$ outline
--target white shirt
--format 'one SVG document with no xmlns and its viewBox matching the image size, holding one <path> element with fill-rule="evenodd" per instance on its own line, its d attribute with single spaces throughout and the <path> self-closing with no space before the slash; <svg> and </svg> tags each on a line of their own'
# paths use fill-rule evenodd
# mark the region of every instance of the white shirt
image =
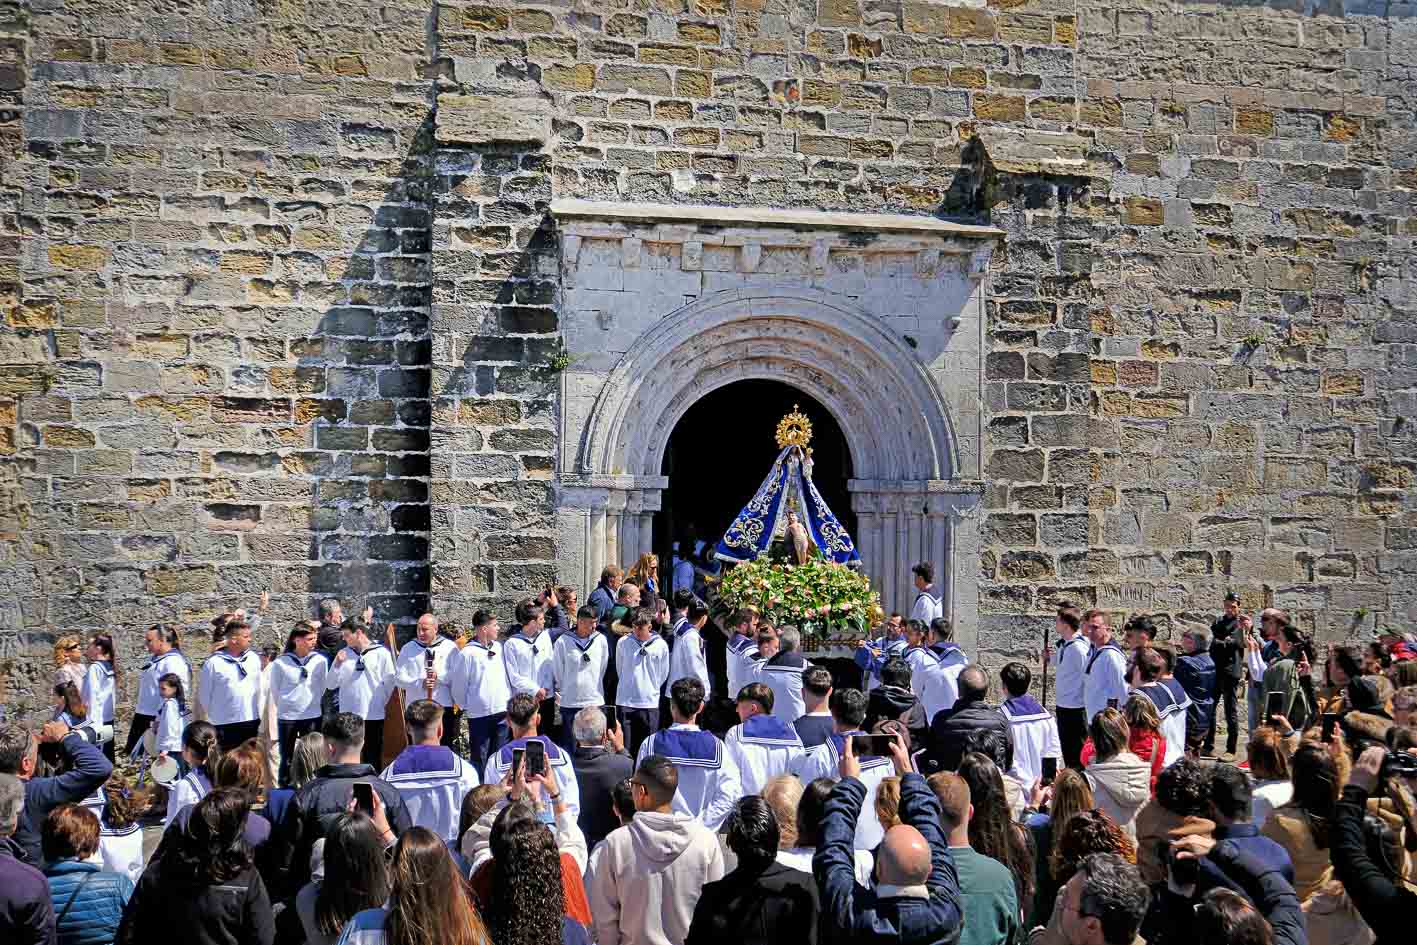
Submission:
<svg viewBox="0 0 1417 945">
<path fill-rule="evenodd" d="M 618 678 L 616 706 L 632 709 L 654 709 L 659 707 L 659 694 L 669 674 L 670 660 L 669 647 L 657 634 L 642 642 L 630 634 L 618 641 L 615 655 Z"/>
<path fill-rule="evenodd" d="M 165 752 L 174 757 L 180 757 L 182 750 L 182 739 L 186 726 L 190 720 L 190 712 L 184 713 L 175 698 L 162 700 L 155 722 L 156 729 L 155 740 L 157 752 Z"/>
<path fill-rule="evenodd" d="M 933 620 L 943 616 L 942 598 L 936 595 L 934 585 L 930 585 L 924 590 L 917 590 L 915 601 L 911 612 L 910 619 L 920 621 L 928 627 Z"/>
<path fill-rule="evenodd" d="M 668 697 L 673 683 L 682 678 L 695 678 L 701 681 L 706 695 L 712 692 L 711 680 L 706 661 L 705 644 L 700 630 L 696 628 L 684 617 L 674 624 L 674 640 L 670 656 L 670 670 L 663 692 Z"/>
<path fill-rule="evenodd" d="M 1084 670 L 1084 705 L 1086 717 L 1089 723 L 1096 714 L 1107 707 L 1108 700 L 1115 699 L 1120 710 L 1128 698 L 1128 686 L 1125 678 L 1127 658 L 1114 641 L 1110 643 L 1091 652 Z"/>
<path fill-rule="evenodd" d="M 403 690 L 405 706 L 428 698 L 428 691 L 424 682 L 427 672 L 426 653 L 430 651 L 434 654 L 433 668 L 437 678 L 432 699 L 444 707 L 451 707 L 454 703 L 448 678 L 449 664 L 453 656 L 459 652 L 455 643 L 440 636 L 432 645 L 425 647 L 418 639 L 411 640 L 400 649 L 396 664 L 397 685 Z"/>
<path fill-rule="evenodd" d="M 549 694 L 554 688 L 554 679 L 551 665 L 552 649 L 548 635 L 543 630 L 534 640 L 521 633 L 510 636 L 503 644 L 503 655 L 509 684 L 513 694 L 524 692 L 535 695 L 538 690 L 546 690 Z"/>
<path fill-rule="evenodd" d="M 753 672 L 758 662 L 756 642 L 750 638 L 737 633 L 728 642 L 726 656 L 726 665 L 728 690 L 727 697 L 734 702 L 742 687 L 753 681 Z"/>
<path fill-rule="evenodd" d="M 341 711 L 352 713 L 368 721 L 384 720 L 388 701 L 397 683 L 393 658 L 383 644 L 373 643 L 361 654 L 346 645 L 341 651 L 345 656 L 344 663 L 332 665 L 326 675 L 326 690 L 339 690 Z"/>
<path fill-rule="evenodd" d="M 1293 796 L 1293 786 L 1292 781 L 1285 779 L 1257 781 L 1253 788 L 1252 821 L 1256 827 L 1261 827 L 1275 809 L 1289 803 Z"/>
<path fill-rule="evenodd" d="M 505 714 L 511 694 L 505 663 L 502 657 L 503 644 L 495 641 L 487 646 L 472 639 L 449 662 L 449 686 L 454 698 L 469 719 Z"/>
<path fill-rule="evenodd" d="M 1055 705 L 1060 708 L 1084 708 L 1085 671 L 1091 648 L 1090 643 L 1081 633 L 1077 633 L 1070 640 L 1060 641 L 1052 656 L 1056 674 L 1056 690 Z"/>
<path fill-rule="evenodd" d="M 143 851 L 143 828 L 136 822 L 128 827 L 117 831 L 104 826 L 100 834 L 98 851 L 88 861 L 97 863 L 102 870 L 120 873 L 126 876 L 136 884 L 145 866 Z"/>
<path fill-rule="evenodd" d="M 1179 698 L 1178 693 L 1184 697 L 1184 689 L 1178 685 L 1169 687 L 1164 681 L 1158 680 L 1130 691 L 1147 697 L 1156 708 L 1160 722 L 1159 732 L 1166 741 L 1166 751 L 1163 757 L 1163 767 L 1168 767 L 1184 756 L 1185 746 L 1187 712 L 1191 705 L 1189 697 Z"/>
<path fill-rule="evenodd" d="M 164 828 L 170 825 L 175 816 L 183 807 L 195 804 L 210 792 L 211 786 L 205 774 L 199 769 L 194 768 L 176 782 L 170 790 L 168 804 L 164 824 Z"/>
<path fill-rule="evenodd" d="M 809 665 L 800 653 L 792 652 L 778 655 L 766 661 L 754 664 L 752 675 L 744 683 L 758 681 L 767 685 L 772 691 L 774 697 L 772 715 L 790 727 L 795 720 L 805 714 L 806 709 L 802 691 L 802 674 Z"/>
<path fill-rule="evenodd" d="M 775 858 L 776 863 L 812 875 L 812 860 L 816 850 L 809 847 L 795 847 L 787 850 L 780 849 Z M 874 863 L 873 855 L 869 850 L 855 849 L 854 854 L 854 876 L 856 883 L 869 890 L 874 884 L 872 879 Z"/>
<path fill-rule="evenodd" d="M 464 796 L 480 784 L 480 778 L 474 768 L 449 749 L 438 745 L 414 745 L 404 749 L 379 776 L 397 789 L 408 810 L 413 825 L 428 828 L 449 844 L 458 841 L 457 831 Z"/>
<path fill-rule="evenodd" d="M 535 740 L 544 743 L 547 761 L 553 770 L 564 801 L 573 820 L 578 818 L 580 809 L 579 798 L 579 786 L 571 756 L 544 736 L 534 736 Z M 484 770 L 482 784 L 500 785 L 512 767 L 515 749 L 524 749 L 526 744 L 532 737 L 522 737 L 510 741 L 488 759 Z"/>
<path fill-rule="evenodd" d="M 744 796 L 735 764 L 718 738 L 693 724 L 674 723 L 669 728 L 652 734 L 642 744 L 637 756 L 636 766 L 651 754 L 665 755 L 678 771 L 678 785 L 673 802 L 673 810 L 691 817 L 715 831 L 722 825 L 740 797 Z"/>
<path fill-rule="evenodd" d="M 239 657 L 233 657 L 224 651 L 219 651 L 207 659 L 202 668 L 198 697 L 209 721 L 214 725 L 224 725 L 259 720 L 264 699 L 260 657 L 254 649 L 248 649 Z"/>
<path fill-rule="evenodd" d="M 286 722 L 321 717 L 321 703 L 330 662 L 318 651 L 312 651 L 303 661 L 293 652 L 285 652 L 271 662 L 268 668 L 278 719 Z"/>
<path fill-rule="evenodd" d="M 1009 723 L 1014 749 L 1014 764 L 1008 773 L 1030 790 L 1042 774 L 1042 759 L 1046 757 L 1061 758 L 1061 748 L 1055 717 L 1028 695 L 1007 699 L 999 709 Z"/>
<path fill-rule="evenodd" d="M 553 645 L 551 662 L 554 685 L 561 706 L 570 710 L 603 705 L 603 680 L 611 655 L 609 642 L 605 635 L 594 630 L 583 640 L 572 630 L 561 635 Z"/>
<path fill-rule="evenodd" d="M 730 728 L 724 740 L 726 751 L 738 771 L 742 796 L 759 794 L 772 778 L 791 772 L 793 765 L 806 753 L 794 728 L 772 715 L 757 715 L 742 724 Z"/>
<path fill-rule="evenodd" d="M 948 643 L 929 648 L 919 647 L 907 651 L 906 657 L 912 668 L 911 689 L 920 702 L 927 722 L 932 721 L 937 713 L 952 708 L 958 698 L 958 676 L 968 664 L 968 658 L 956 644 Z"/>
<path fill-rule="evenodd" d="M 115 674 L 110 661 L 96 660 L 88 665 L 81 691 L 81 695 L 88 709 L 88 716 L 94 723 L 107 725 L 113 723 L 115 708 Z"/>
<path fill-rule="evenodd" d="M 139 715 L 156 716 L 162 700 L 157 684 L 162 676 L 170 673 L 178 675 L 182 682 L 185 696 L 189 699 L 194 695 L 191 688 L 191 669 L 186 659 L 178 649 L 172 649 L 161 656 L 151 659 L 140 671 L 139 689 L 136 710 Z"/>
<path fill-rule="evenodd" d="M 856 826 L 854 847 L 858 850 L 874 850 L 884 838 L 884 830 L 875 812 L 875 798 L 881 782 L 895 773 L 892 760 L 884 757 L 863 757 L 859 760 L 861 771 L 860 779 L 867 792 Z M 793 772 L 805 786 L 821 776 L 836 781 L 840 780 L 839 770 L 840 754 L 839 742 L 852 734 L 865 734 L 859 731 L 843 735 L 834 735 L 821 745 L 808 750 L 795 764 Z"/>
</svg>

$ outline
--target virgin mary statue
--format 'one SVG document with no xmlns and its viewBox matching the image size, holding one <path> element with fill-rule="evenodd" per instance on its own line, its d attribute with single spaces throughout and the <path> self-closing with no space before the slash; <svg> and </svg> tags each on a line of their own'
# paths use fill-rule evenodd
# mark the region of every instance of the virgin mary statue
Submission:
<svg viewBox="0 0 1417 945">
<path fill-rule="evenodd" d="M 860 559 L 851 537 L 823 500 L 812 479 L 813 466 L 812 451 L 808 446 L 812 434 L 810 420 L 794 405 L 794 410 L 782 419 L 777 428 L 777 444 L 780 451 L 769 473 L 751 500 L 738 515 L 715 548 L 718 560 L 736 563 L 751 561 L 769 552 L 776 541 L 786 544 L 792 561 L 799 564 L 819 555 L 835 563 L 858 567 Z"/>
</svg>

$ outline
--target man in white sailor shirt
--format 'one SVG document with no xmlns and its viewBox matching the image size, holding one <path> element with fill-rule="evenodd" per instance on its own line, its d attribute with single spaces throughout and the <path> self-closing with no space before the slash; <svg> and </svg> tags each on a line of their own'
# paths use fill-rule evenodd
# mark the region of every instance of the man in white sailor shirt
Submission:
<svg viewBox="0 0 1417 945">
<path fill-rule="evenodd" d="M 268 670 L 276 711 L 280 764 L 278 779 L 280 785 L 286 784 L 296 739 L 319 729 L 322 715 L 321 706 L 329 662 L 318 650 L 318 623 L 307 619 L 296 624 L 289 635 L 285 651 L 270 664 Z"/>
<path fill-rule="evenodd" d="M 1166 661 L 1162 654 L 1153 648 L 1146 647 L 1137 651 L 1132 670 L 1132 691 L 1149 699 L 1155 707 L 1160 721 L 1160 733 L 1166 741 L 1166 750 L 1162 764 L 1163 768 L 1168 767 L 1184 756 L 1187 712 L 1191 705 L 1189 697 L 1181 690 L 1179 697 L 1175 691 L 1182 687 L 1169 687 L 1163 679 L 1167 668 Z"/>
<path fill-rule="evenodd" d="M 663 692 L 668 699 L 673 682 L 681 678 L 691 677 L 700 680 L 707 693 L 711 688 L 711 680 L 706 660 L 706 649 L 702 634 L 709 615 L 707 604 L 695 597 L 691 597 L 687 603 L 682 617 L 674 622 L 673 629 L 674 638 L 670 659 L 670 672 Z"/>
<path fill-rule="evenodd" d="M 952 627 L 944 618 L 936 618 L 927 629 L 924 636 L 924 646 L 908 649 L 906 658 L 912 669 L 911 686 L 913 692 L 919 700 L 927 721 L 932 721 L 938 713 L 952 708 L 958 699 L 958 677 L 969 662 L 968 657 L 952 639 Z"/>
<path fill-rule="evenodd" d="M 443 707 L 443 746 L 451 747 L 457 728 L 457 716 L 449 682 L 449 664 L 458 649 L 454 642 L 439 635 L 437 618 L 432 613 L 421 615 L 416 626 L 415 637 L 400 649 L 396 663 L 397 684 L 402 690 L 405 707 L 417 701 L 430 699 Z M 429 694 L 430 682 L 432 687 L 431 698 Z"/>
<path fill-rule="evenodd" d="M 1092 646 L 1084 672 L 1084 702 L 1088 722 L 1112 702 L 1120 709 L 1125 703 L 1128 696 L 1126 655 L 1113 639 L 1104 611 L 1093 609 L 1083 614 L 1083 626 Z"/>
<path fill-rule="evenodd" d="M 802 674 L 810 665 L 800 652 L 801 635 L 795 627 L 783 627 L 777 634 L 775 651 L 763 662 L 756 665 L 750 681 L 759 681 L 769 686 L 773 693 L 775 706 L 770 711 L 789 729 L 795 721 L 805 713 L 806 709 L 802 691 Z"/>
<path fill-rule="evenodd" d="M 548 765 L 555 769 L 556 780 L 572 819 L 578 819 L 580 810 L 579 785 L 570 753 L 563 751 L 550 738 L 538 734 L 540 715 L 531 693 L 521 692 L 512 695 L 506 705 L 506 720 L 512 739 L 489 757 L 481 783 L 492 785 L 501 784 L 509 778 L 517 752 L 524 751 L 529 742 L 536 741 L 542 744 Z"/>
<path fill-rule="evenodd" d="M 855 689 L 835 689 L 829 701 L 837 732 L 823 744 L 807 751 L 793 766 L 793 772 L 804 785 L 823 777 L 836 781 L 840 779 L 838 767 L 845 752 L 845 740 L 856 734 L 865 734 L 860 728 L 867 715 L 867 698 L 865 693 Z M 890 757 L 858 755 L 861 768 L 860 780 L 868 791 L 856 825 L 854 848 L 858 850 L 874 850 L 883 840 L 885 832 L 875 812 L 875 798 L 881 782 L 894 774 L 894 764 Z"/>
<path fill-rule="evenodd" d="M 670 657 L 668 645 L 653 629 L 651 614 L 646 608 L 634 612 L 632 633 L 619 640 L 615 655 L 618 677 L 616 702 L 628 752 L 636 753 L 649 735 L 659 729 L 659 694 L 669 673 Z"/>
<path fill-rule="evenodd" d="M 384 720 L 388 701 L 398 683 L 393 657 L 382 644 L 371 641 L 365 621 L 358 618 L 348 618 L 342 625 L 346 646 L 339 651 L 326 677 L 326 688 L 339 690 L 341 711 L 354 714 L 365 720 L 365 739 L 361 754 L 362 763 L 378 768 L 382 764 Z"/>
<path fill-rule="evenodd" d="M 484 770 L 488 762 L 510 738 L 506 714 L 511 692 L 503 655 L 504 643 L 499 642 L 500 628 L 497 618 L 488 610 L 477 610 L 472 617 L 473 637 L 449 662 L 449 687 L 454 699 L 462 708 L 467 724 L 469 739 L 469 756 L 477 770 Z"/>
<path fill-rule="evenodd" d="M 554 684 L 551 641 L 543 636 L 545 620 L 544 609 L 529 598 L 517 604 L 516 617 L 520 625 L 519 630 L 507 638 L 503 647 L 503 655 L 509 684 L 513 694 L 524 692 L 531 694 L 537 703 L 541 714 L 539 729 L 544 733 L 552 732 L 554 711 Z"/>
<path fill-rule="evenodd" d="M 928 627 L 935 619 L 943 616 L 943 603 L 933 584 L 934 567 L 931 562 L 923 561 L 912 567 L 913 581 L 916 590 L 916 594 L 910 617 L 913 620 L 918 620 Z"/>
<path fill-rule="evenodd" d="M 739 798 L 744 795 L 736 765 L 719 739 L 711 733 L 698 728 L 697 720 L 704 707 L 706 691 L 698 679 L 690 677 L 677 680 L 671 685 L 670 705 L 673 724 L 645 739 L 637 754 L 636 765 L 651 755 L 660 755 L 669 759 L 678 772 L 679 779 L 672 809 L 695 819 L 711 830 L 717 830 L 727 818 Z"/>
<path fill-rule="evenodd" d="M 1000 680 L 1009 697 L 1001 704 L 1000 711 L 1008 722 L 1010 737 L 1014 746 L 1013 767 L 1007 774 L 1012 775 L 1027 791 L 1041 778 L 1044 757 L 1058 759 L 1061 754 L 1057 725 L 1052 715 L 1036 701 L 1030 693 L 1032 673 L 1024 663 L 1014 661 L 1006 664 L 1000 671 Z"/>
<path fill-rule="evenodd" d="M 143 735 L 156 719 L 162 705 L 162 698 L 158 688 L 158 679 L 171 672 L 181 679 L 184 693 L 192 694 L 190 665 L 180 649 L 177 631 L 169 627 L 154 625 L 145 632 L 145 646 L 150 660 L 140 668 L 138 696 L 124 751 L 126 755 L 131 756 Z"/>
<path fill-rule="evenodd" d="M 1063 759 L 1067 767 L 1081 771 L 1081 750 L 1086 739 L 1089 720 L 1086 713 L 1084 696 L 1087 664 L 1091 646 L 1082 630 L 1082 619 L 1078 609 L 1070 605 L 1059 607 L 1055 621 L 1055 629 L 1059 636 L 1057 648 L 1047 647 L 1044 655 L 1053 665 L 1057 678 L 1055 701 L 1056 714 Z"/>
<path fill-rule="evenodd" d="M 759 794 L 771 779 L 790 772 L 805 751 L 794 727 L 774 714 L 775 692 L 764 683 L 752 683 L 742 689 L 736 702 L 740 724 L 729 729 L 724 740 L 725 747 L 739 774 L 741 789 L 743 796 Z"/>
<path fill-rule="evenodd" d="M 754 622 L 752 614 L 744 609 L 733 613 L 728 621 L 726 629 L 728 636 L 727 651 L 725 655 L 729 699 L 735 699 L 742 687 L 752 681 L 752 671 L 755 665 L 757 656 L 757 647 L 752 628 Z"/>
<path fill-rule="evenodd" d="M 405 721 L 411 742 L 379 776 L 397 789 L 406 806 L 413 825 L 427 828 L 449 844 L 459 840 L 457 833 L 464 796 L 481 783 L 477 771 L 443 744 L 444 736 L 440 730 L 445 716 L 441 705 L 431 700 L 422 699 L 411 702 L 405 711 Z"/>
<path fill-rule="evenodd" d="M 594 608 L 586 605 L 578 609 L 573 632 L 561 634 L 552 648 L 552 676 L 562 720 L 553 737 L 562 748 L 573 751 L 574 741 L 571 731 L 575 717 L 582 708 L 592 707 L 603 708 L 603 679 L 612 654 L 607 637 L 597 632 L 598 617 Z"/>
<path fill-rule="evenodd" d="M 231 621 L 224 629 L 224 645 L 205 662 L 201 672 L 198 700 L 208 720 L 217 730 L 221 751 L 229 751 L 259 734 L 261 710 L 265 700 L 262 684 L 261 660 L 259 654 L 251 648 L 251 629 L 245 622 Z"/>
</svg>

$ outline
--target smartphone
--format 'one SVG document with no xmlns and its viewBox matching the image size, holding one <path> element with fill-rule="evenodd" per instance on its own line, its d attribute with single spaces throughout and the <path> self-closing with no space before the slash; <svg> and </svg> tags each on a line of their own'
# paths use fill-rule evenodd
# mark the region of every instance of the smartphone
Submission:
<svg viewBox="0 0 1417 945">
<path fill-rule="evenodd" d="M 1055 757 L 1043 757 L 1041 760 L 1042 764 L 1041 781 L 1044 785 L 1052 784 L 1056 778 L 1058 759 Z"/>
<path fill-rule="evenodd" d="M 1322 741 L 1326 743 L 1331 741 L 1333 737 L 1335 729 L 1340 717 L 1338 713 L 1322 713 Z"/>
<path fill-rule="evenodd" d="M 1279 692 L 1272 692 L 1267 695 L 1265 714 L 1266 724 L 1271 724 L 1274 717 L 1282 714 L 1283 710 L 1283 693 Z"/>
<path fill-rule="evenodd" d="M 1115 698 L 1111 698 L 1107 700 L 1107 707 L 1114 709 L 1118 708 L 1119 704 L 1119 699 Z"/>
<path fill-rule="evenodd" d="M 525 754 L 525 748 L 513 748 L 513 754 L 511 772 L 514 777 L 521 768 Z"/>
<path fill-rule="evenodd" d="M 858 734 L 852 736 L 852 751 L 857 757 L 870 756 L 890 756 L 890 746 L 896 742 L 893 735 L 882 734 L 870 735 Z"/>
<path fill-rule="evenodd" d="M 357 810 L 366 814 L 372 816 L 374 809 L 373 792 L 373 784 L 366 782 L 354 782 L 351 787 Z"/>
<path fill-rule="evenodd" d="M 546 756 L 544 743 L 538 740 L 527 741 L 525 748 L 526 760 L 526 772 L 528 776 L 544 774 L 546 770 Z"/>
</svg>

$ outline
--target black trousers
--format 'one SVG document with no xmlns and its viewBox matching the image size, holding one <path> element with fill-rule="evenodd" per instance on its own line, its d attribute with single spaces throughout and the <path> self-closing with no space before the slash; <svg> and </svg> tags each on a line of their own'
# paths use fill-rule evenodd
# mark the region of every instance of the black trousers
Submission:
<svg viewBox="0 0 1417 945">
<path fill-rule="evenodd" d="M 222 752 L 231 751 L 249 739 L 258 737 L 260 732 L 260 719 L 215 726 L 218 735 L 219 745 Z"/>
<path fill-rule="evenodd" d="M 625 739 L 625 747 L 631 758 L 636 758 L 642 742 L 659 729 L 659 709 L 628 708 L 623 706 L 619 708 L 620 722 Z"/>
<path fill-rule="evenodd" d="M 278 719 L 277 724 L 280 761 L 278 780 L 281 787 L 289 784 L 289 773 L 296 741 L 305 735 L 319 729 L 322 720 L 317 716 L 312 718 L 293 720 Z"/>
<path fill-rule="evenodd" d="M 449 706 L 443 708 L 443 732 L 440 744 L 444 747 L 452 748 L 457 737 L 460 720 L 460 713 L 453 707 Z"/>
<path fill-rule="evenodd" d="M 129 726 L 127 740 L 124 751 L 125 758 L 130 756 L 140 741 L 142 737 L 155 720 L 155 716 L 135 713 Z"/>
<path fill-rule="evenodd" d="M 1227 725 L 1226 752 L 1233 755 L 1237 751 L 1239 730 L 1237 704 L 1237 692 L 1240 680 L 1226 675 L 1217 674 L 1214 699 L 1216 703 L 1204 740 L 1203 750 L 1208 753 L 1214 751 L 1218 719 L 1221 709 L 1222 700 Z"/>
<path fill-rule="evenodd" d="M 1077 770 L 1081 770 L 1081 751 L 1087 735 L 1086 708 L 1069 708 L 1059 707 L 1056 711 L 1059 735 L 1065 766 Z"/>
<path fill-rule="evenodd" d="M 365 720 L 365 740 L 361 755 L 361 761 L 382 772 L 384 766 L 382 761 L 385 719 Z"/>
</svg>

